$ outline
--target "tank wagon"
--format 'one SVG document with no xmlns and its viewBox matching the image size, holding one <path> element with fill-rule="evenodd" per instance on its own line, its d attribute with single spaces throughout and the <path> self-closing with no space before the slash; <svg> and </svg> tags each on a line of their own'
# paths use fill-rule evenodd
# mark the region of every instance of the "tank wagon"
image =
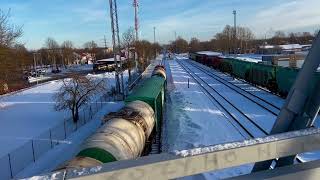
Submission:
<svg viewBox="0 0 320 180">
<path fill-rule="evenodd" d="M 232 58 L 216 58 L 214 59 L 208 60 L 202 63 L 203 64 L 213 68 L 230 74 L 238 78 L 243 79 L 250 83 L 267 88 L 272 92 L 280 95 L 286 97 L 294 83 L 297 76 L 299 72 L 299 69 L 292 68 L 288 67 L 283 67 L 256 63 L 244 61 Z M 200 58 L 203 58 L 203 54 L 198 55 L 195 53 L 191 53 L 193 54 L 188 57 L 193 60 L 201 63 L 201 62 L 196 60 Z M 320 72 L 317 72 L 314 81 L 320 81 Z M 309 87 L 310 91 L 314 88 L 313 87 Z"/>
<path fill-rule="evenodd" d="M 151 78 L 147 79 L 132 92 L 125 100 L 126 105 L 119 111 L 105 116 L 103 126 L 97 130 L 97 132 L 91 136 L 82 144 L 81 149 L 77 156 L 60 167 L 57 170 L 73 168 L 94 167 L 106 163 L 123 160 L 133 159 L 148 154 L 151 150 L 152 143 L 156 141 L 155 139 L 160 137 L 163 106 L 164 104 L 166 74 L 164 66 L 156 66 L 154 70 Z"/>
</svg>

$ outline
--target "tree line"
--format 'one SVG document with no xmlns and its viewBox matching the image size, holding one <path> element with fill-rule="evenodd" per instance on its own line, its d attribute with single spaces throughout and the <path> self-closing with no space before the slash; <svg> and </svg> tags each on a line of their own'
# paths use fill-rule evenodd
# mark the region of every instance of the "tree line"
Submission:
<svg viewBox="0 0 320 180">
<path fill-rule="evenodd" d="M 256 51 L 259 46 L 268 44 L 271 45 L 296 44 L 311 44 L 314 38 L 317 34 L 318 30 L 313 33 L 307 32 L 295 32 L 286 33 L 282 31 L 275 31 L 271 37 L 257 38 L 250 28 L 238 26 L 236 29 L 230 25 L 226 25 L 222 31 L 215 34 L 211 40 L 205 41 L 201 41 L 195 37 L 191 38 L 189 42 L 181 37 L 180 36 L 174 41 L 173 41 L 166 47 L 173 52 L 180 53 L 192 52 L 203 51 L 217 51 L 227 53 L 251 53 Z"/>
<path fill-rule="evenodd" d="M 32 56 L 25 47 L 25 46 L 17 41 L 23 34 L 22 26 L 18 26 L 14 25 L 9 22 L 10 18 L 10 11 L 2 11 L 0 8 L 0 94 L 7 92 L 11 89 L 18 89 L 27 85 L 23 82 L 23 76 L 21 72 L 23 72 L 24 67 L 32 62 Z"/>
<path fill-rule="evenodd" d="M 83 44 L 82 48 L 77 48 L 72 41 L 67 40 L 59 44 L 54 38 L 50 37 L 45 40 L 43 47 L 37 50 L 28 50 L 25 46 L 25 44 L 19 42 L 19 38 L 23 37 L 23 27 L 10 23 L 10 11 L 4 11 L 0 9 L 0 94 L 2 94 L 10 91 L 14 91 L 28 86 L 27 76 L 27 72 L 34 70 L 36 70 L 34 59 L 35 59 L 37 66 L 46 65 L 46 66 L 50 65 L 54 70 L 59 70 L 60 66 L 66 68 L 81 58 L 78 56 L 84 53 L 89 53 L 94 60 L 99 59 L 109 58 L 113 57 L 112 52 L 108 52 L 105 47 L 99 47 L 95 41 L 89 41 Z M 157 43 L 152 43 L 146 40 L 136 41 L 133 28 L 129 28 L 123 35 L 121 46 L 124 50 L 130 51 L 138 57 L 130 57 L 137 60 L 139 71 L 143 71 L 154 57 L 156 52 L 161 52 L 161 45 Z M 133 61 L 130 61 L 129 66 L 134 66 Z"/>
</svg>

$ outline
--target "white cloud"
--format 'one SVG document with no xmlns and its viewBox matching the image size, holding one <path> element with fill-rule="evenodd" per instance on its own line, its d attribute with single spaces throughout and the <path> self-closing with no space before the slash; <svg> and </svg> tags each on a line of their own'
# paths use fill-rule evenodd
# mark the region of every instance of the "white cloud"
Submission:
<svg viewBox="0 0 320 180">
<path fill-rule="evenodd" d="M 287 32 L 292 31 L 314 31 L 314 29 L 319 28 L 320 22 L 320 0 L 274 0 L 263 3 L 258 3 L 254 5 L 248 1 L 243 1 L 242 5 L 237 7 L 239 11 L 238 20 L 238 24 L 249 27 L 253 30 L 257 37 L 263 37 L 266 33 L 270 36 L 273 31 L 282 30 Z M 189 39 L 192 37 L 197 37 L 203 40 L 211 39 L 215 33 L 221 31 L 226 24 L 232 24 L 233 20 L 231 12 L 233 8 L 232 4 L 224 4 L 220 1 L 211 1 L 183 11 L 177 14 L 165 16 L 161 18 L 141 22 L 142 30 L 141 34 L 151 41 L 153 38 L 152 27 L 156 26 L 158 30 L 157 34 L 162 43 L 166 43 L 174 38 L 174 31 L 177 31 L 177 34 L 183 36 L 183 38 Z M 239 1 L 235 1 L 232 3 L 239 3 Z M 161 9 L 165 11 L 165 6 Z"/>
<path fill-rule="evenodd" d="M 192 37 L 197 37 L 203 40 L 205 40 L 214 35 L 214 33 L 218 31 L 224 22 L 223 20 L 225 19 L 218 11 L 214 11 L 210 10 L 208 6 L 207 7 L 203 6 L 200 6 L 195 8 L 184 11 L 178 14 L 168 16 L 155 20 L 141 22 L 144 30 L 146 31 L 141 33 L 148 38 L 146 39 L 152 39 L 152 29 L 155 25 L 157 28 L 158 39 L 161 39 L 161 42 L 164 43 L 174 39 L 174 31 L 176 31 L 178 36 L 182 36 L 184 38 L 189 39 Z"/>
<path fill-rule="evenodd" d="M 259 36 L 263 35 L 271 28 L 274 30 L 292 31 L 304 29 L 311 28 L 315 28 L 319 27 L 320 23 L 320 13 L 319 9 L 320 5 L 320 0 L 300 0 L 298 1 L 291 1 L 270 7 L 262 10 L 256 14 L 253 18 L 248 20 L 249 25 L 256 33 Z M 311 31 L 314 29 L 308 29 Z"/>
</svg>

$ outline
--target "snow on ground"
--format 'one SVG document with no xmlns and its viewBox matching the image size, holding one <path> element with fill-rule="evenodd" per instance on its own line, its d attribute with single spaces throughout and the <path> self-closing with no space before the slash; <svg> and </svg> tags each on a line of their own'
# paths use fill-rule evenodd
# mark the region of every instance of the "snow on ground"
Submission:
<svg viewBox="0 0 320 180">
<path fill-rule="evenodd" d="M 195 67 L 188 63 L 185 63 L 186 66 L 190 68 L 191 71 L 197 74 L 200 78 L 204 80 L 213 88 L 217 91 L 225 98 L 254 121 L 255 122 L 260 125 L 260 127 L 264 129 L 265 131 L 270 132 L 274 123 L 276 119 L 276 116 L 272 114 L 248 99 L 242 95 L 231 89 L 227 86 L 214 79 Z"/>
<path fill-rule="evenodd" d="M 167 68 L 168 73 L 173 75 L 171 79 L 168 75 L 168 99 L 166 123 L 164 128 L 167 135 L 164 135 L 164 149 L 168 151 L 174 151 L 183 148 L 187 149 L 201 147 L 208 145 L 230 142 L 238 140 L 239 136 L 232 126 L 226 121 L 226 117 L 222 118 L 218 115 L 223 115 L 217 106 L 209 100 L 199 87 L 188 74 L 180 66 L 176 61 L 169 61 Z M 187 66 L 191 69 L 211 86 L 242 110 L 250 117 L 256 121 L 262 127 L 269 132 L 276 118 L 276 117 L 267 112 L 259 107 L 255 107 L 255 105 L 231 90 L 224 86 L 219 82 L 209 77 L 205 74 L 191 66 Z M 273 94 L 255 87 L 241 80 L 235 79 L 223 73 L 207 68 L 209 70 L 226 80 L 245 90 L 271 102 L 278 107 L 283 107 L 285 100 Z M 251 172 L 252 165 L 245 165 L 235 168 L 231 168 L 226 170 L 222 170 L 186 178 L 189 179 L 206 178 L 210 179 L 225 178 Z M 310 152 L 299 155 L 302 160 L 308 161 L 320 159 L 320 152 Z M 177 56 L 177 60 L 186 60 L 186 58 Z M 188 89 L 187 84 L 188 78 L 190 81 L 190 88 Z M 319 118 L 316 124 L 318 126 Z"/>
<path fill-rule="evenodd" d="M 257 63 L 262 62 L 262 60 L 254 59 L 255 58 L 243 57 L 237 57 L 235 58 L 243 61 L 245 61 Z"/>
<path fill-rule="evenodd" d="M 41 70 L 44 74 L 43 74 L 38 77 L 33 77 L 29 76 L 28 79 L 29 83 L 33 83 L 39 81 L 44 81 L 46 80 L 55 78 L 57 76 L 65 75 L 69 73 L 75 72 L 79 72 L 84 71 L 84 72 L 88 71 L 92 71 L 93 70 L 93 66 L 92 64 L 88 64 L 80 65 L 74 64 L 76 65 L 71 65 L 66 67 L 68 68 L 60 67 L 61 72 L 59 73 L 52 73 L 52 70 L 55 69 L 51 67 L 49 68 L 40 68 Z"/>
<path fill-rule="evenodd" d="M 260 89 L 249 84 L 244 81 L 238 79 L 234 79 L 234 78 L 228 75 L 215 70 L 203 65 L 198 64 L 202 67 L 203 67 L 208 70 L 221 77 L 225 80 L 232 83 L 241 88 L 255 95 L 264 99 L 280 108 L 284 105 L 286 99 L 282 99 L 282 98 L 271 93 Z M 310 152 L 304 153 L 299 155 L 300 159 L 304 161 L 311 161 L 320 159 L 320 151 L 315 151 L 317 152 Z M 269 132 L 272 125 L 273 125 L 274 119 L 266 119 L 268 130 Z M 317 119 L 315 122 L 315 126 L 319 128 L 320 126 L 320 118 L 319 115 Z M 222 91 L 220 92 L 224 92 L 226 91 Z M 247 103 L 246 106 L 247 108 Z"/>
<path fill-rule="evenodd" d="M 38 160 L 34 163 L 29 166 L 17 175 L 16 178 L 23 178 L 51 172 L 65 162 L 73 158 L 80 150 L 81 145 L 86 138 L 87 138 L 101 126 L 101 120 L 106 113 L 118 111 L 124 105 L 123 102 L 107 102 L 99 112 L 94 116 L 92 121 L 82 127 L 68 138 L 65 141 L 66 143 L 61 144 L 45 154 Z"/>
<path fill-rule="evenodd" d="M 45 76 L 41 75 L 40 77 L 28 77 L 28 79 L 29 83 L 33 83 L 39 81 L 43 81 L 53 78 L 49 76 Z"/>
<path fill-rule="evenodd" d="M 262 56 L 264 55 L 260 54 L 228 54 L 220 57 L 227 58 L 233 58 L 238 59 L 244 61 L 252 62 L 257 63 L 262 62 Z"/>
<path fill-rule="evenodd" d="M 220 56 L 223 54 L 219 52 L 205 51 L 201 51 L 196 53 L 199 54 L 211 56 Z"/>
<path fill-rule="evenodd" d="M 14 94 L 1 96 L 0 117 L 1 117 L 0 126 L 0 140 L 1 146 L 0 153 L 0 157 L 2 157 L 19 147 L 29 140 L 37 136 L 64 121 L 63 120 L 71 117 L 70 112 L 61 111 L 57 113 L 54 109 L 54 103 L 53 97 L 62 85 L 62 80 L 56 80 Z M 94 75 L 89 74 L 88 76 L 98 79 L 105 79 L 109 83 L 109 87 L 114 86 L 114 73 L 106 73 Z M 127 74 L 125 71 L 125 81 L 127 78 Z"/>
<path fill-rule="evenodd" d="M 189 149 L 194 148 L 211 145 L 244 140 L 244 139 L 232 125 L 228 122 L 227 118 L 214 102 L 213 103 L 207 95 L 203 93 L 200 87 L 181 67 L 175 60 L 167 62 L 167 72 L 169 73 L 168 82 L 168 101 L 166 109 L 167 109 L 164 127 L 163 150 L 171 152 L 177 150 Z M 199 179 L 201 178 L 216 179 L 249 173 L 252 165 L 246 165 L 230 169 L 213 172 L 186 178 L 187 179 Z M 188 78 L 190 81 L 190 88 L 188 88 Z M 170 74 L 173 76 L 171 80 Z"/>
</svg>

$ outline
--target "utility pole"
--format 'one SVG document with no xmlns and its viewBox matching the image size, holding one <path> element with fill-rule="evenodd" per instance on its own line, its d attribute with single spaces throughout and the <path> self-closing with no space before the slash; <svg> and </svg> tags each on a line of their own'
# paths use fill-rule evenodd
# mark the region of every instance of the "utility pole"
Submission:
<svg viewBox="0 0 320 180">
<path fill-rule="evenodd" d="M 154 47 L 155 59 L 157 55 L 156 44 L 156 27 L 153 28 L 154 33 L 153 31 L 154 35 Z"/>
<path fill-rule="evenodd" d="M 106 57 L 107 49 L 107 42 L 105 34 L 104 36 L 104 40 L 103 38 L 105 50 L 104 49 L 104 54 Z"/>
<path fill-rule="evenodd" d="M 236 54 L 237 48 L 236 41 L 237 27 L 237 23 L 236 25 L 237 21 L 236 23 L 237 19 L 237 11 L 235 10 L 233 10 L 234 20 L 234 36 L 233 40 L 234 46 L 233 45 L 234 48 L 233 53 Z"/>
<path fill-rule="evenodd" d="M 174 42 L 175 46 L 175 54 L 177 51 L 177 35 L 176 31 L 174 31 L 175 41 L 174 40 L 175 44 Z"/>
<path fill-rule="evenodd" d="M 113 51 L 114 59 L 116 67 L 115 70 L 116 89 L 116 90 L 120 95 L 121 89 L 124 85 L 122 80 L 121 83 L 120 82 L 119 75 L 120 73 L 123 81 L 122 67 L 121 61 L 121 57 L 120 40 L 119 33 L 118 18 L 117 11 L 117 4 L 116 0 L 109 0 L 110 9 L 111 27 L 112 33 Z M 121 86 L 120 88 L 120 83 L 121 84 Z M 124 89 L 122 88 L 122 89 L 123 91 Z M 119 57 L 119 61 L 118 59 Z"/>
<path fill-rule="evenodd" d="M 154 33 L 154 43 L 156 43 L 156 27 L 153 27 Z"/>
<path fill-rule="evenodd" d="M 37 80 L 37 81 L 36 81 L 38 85 L 38 77 L 37 74 L 38 76 L 37 69 L 36 56 L 37 53 L 35 51 L 33 54 L 34 66 L 35 75 Z"/>
<path fill-rule="evenodd" d="M 139 4 L 138 0 L 135 0 L 133 1 L 134 13 L 135 29 L 136 36 L 135 38 L 137 42 L 139 39 L 139 20 L 138 16 Z"/>
</svg>

